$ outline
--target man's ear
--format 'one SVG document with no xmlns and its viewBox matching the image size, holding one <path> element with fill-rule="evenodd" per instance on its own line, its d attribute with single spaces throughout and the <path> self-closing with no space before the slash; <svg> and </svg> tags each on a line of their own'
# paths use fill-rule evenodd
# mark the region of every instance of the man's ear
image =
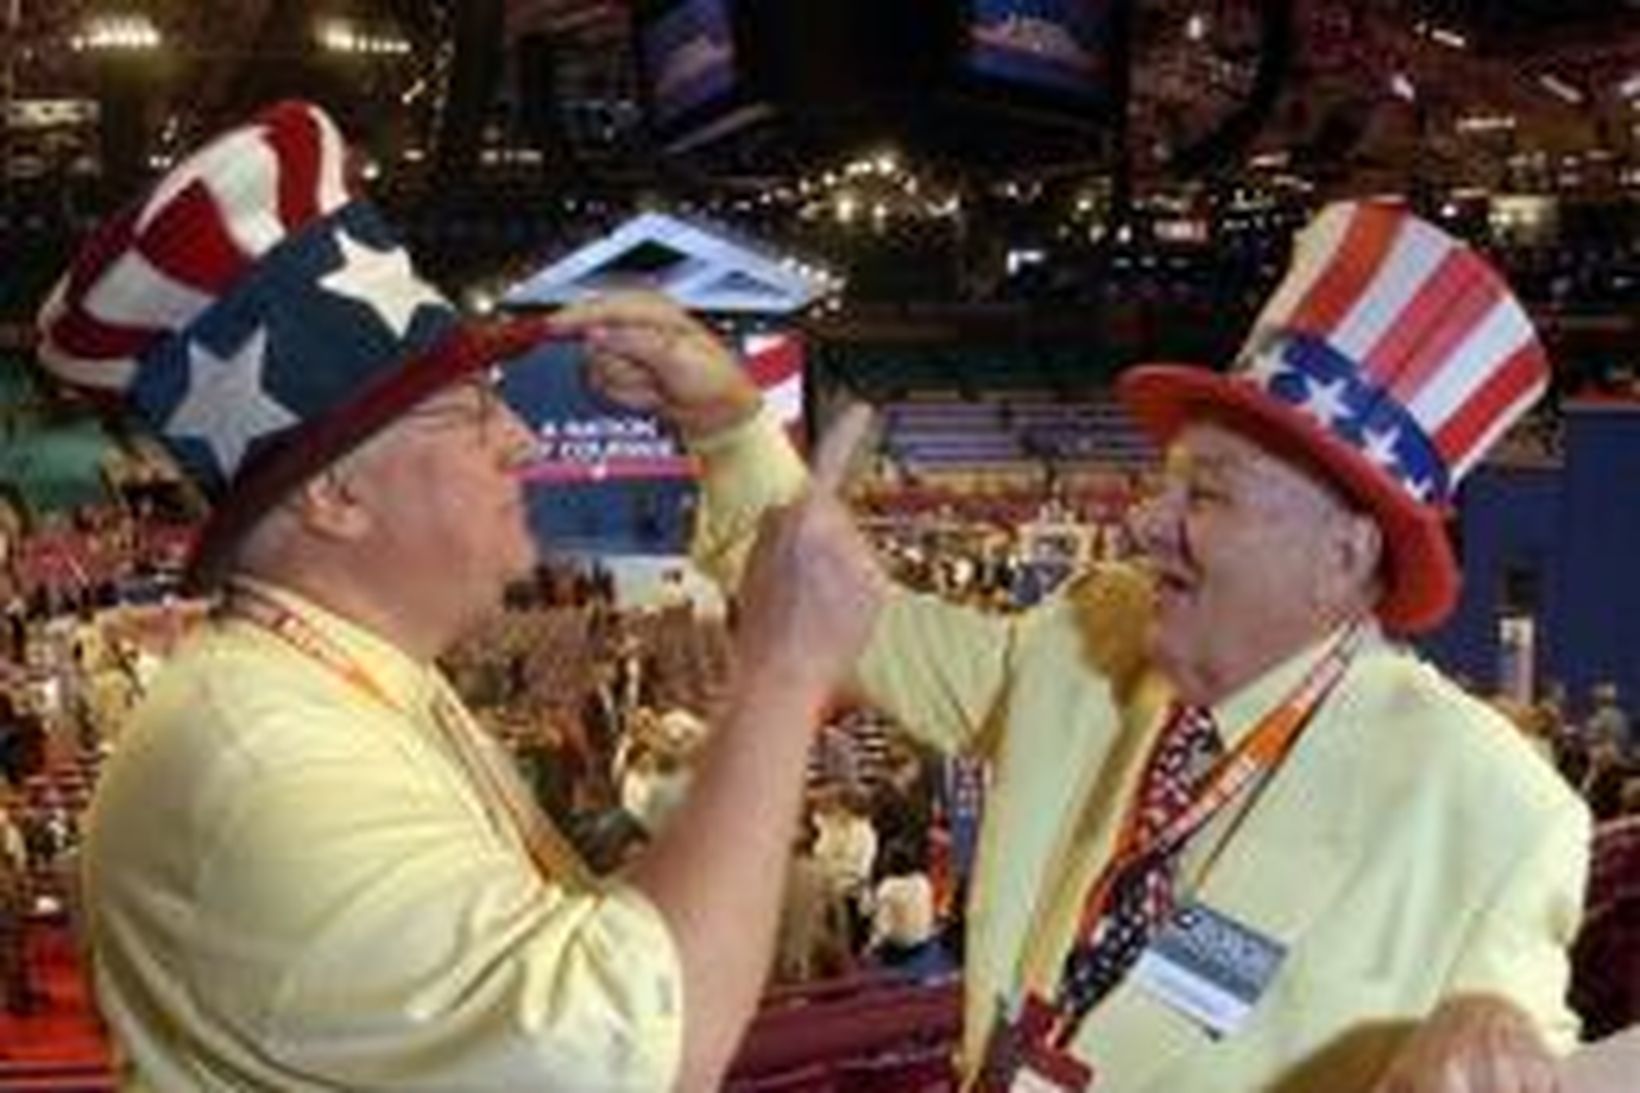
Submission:
<svg viewBox="0 0 1640 1093">
<path fill-rule="evenodd" d="M 1332 565 L 1322 575 L 1332 586 L 1328 592 L 1341 601 L 1364 599 L 1366 607 L 1375 604 L 1379 594 L 1384 552 L 1383 532 L 1377 521 L 1369 514 L 1357 511 L 1345 511 L 1335 515 L 1330 554 Z"/>
<path fill-rule="evenodd" d="M 322 471 L 300 486 L 292 506 L 303 526 L 320 537 L 336 540 L 357 540 L 368 534 L 374 524 L 370 508 L 361 501 L 361 478 L 342 465 L 334 465 Z"/>
</svg>

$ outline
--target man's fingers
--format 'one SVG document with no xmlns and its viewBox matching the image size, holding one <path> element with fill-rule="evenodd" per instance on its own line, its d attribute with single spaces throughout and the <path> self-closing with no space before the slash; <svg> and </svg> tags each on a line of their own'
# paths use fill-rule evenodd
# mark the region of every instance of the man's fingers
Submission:
<svg viewBox="0 0 1640 1093">
<path fill-rule="evenodd" d="M 854 402 L 845 409 L 843 413 L 823 435 L 817 446 L 813 461 L 812 474 L 815 489 L 833 495 L 837 494 L 843 486 L 852 458 L 869 431 L 873 418 L 872 408 L 864 402 Z"/>
<path fill-rule="evenodd" d="M 644 324 L 623 324 L 591 327 L 587 332 L 587 344 L 591 352 L 633 359 L 650 360 L 664 354 L 676 343 L 690 334 L 689 328 L 678 325 Z"/>
<path fill-rule="evenodd" d="M 588 357 L 586 374 L 594 387 L 600 390 L 617 390 L 638 387 L 655 388 L 655 380 L 649 371 L 625 359 L 611 355 L 594 353 Z"/>
<path fill-rule="evenodd" d="M 647 291 L 628 291 L 606 296 L 595 297 L 571 304 L 553 313 L 551 319 L 554 326 L 566 333 L 581 333 L 608 324 L 631 324 L 673 327 L 689 321 L 678 305 L 663 295 Z"/>
</svg>

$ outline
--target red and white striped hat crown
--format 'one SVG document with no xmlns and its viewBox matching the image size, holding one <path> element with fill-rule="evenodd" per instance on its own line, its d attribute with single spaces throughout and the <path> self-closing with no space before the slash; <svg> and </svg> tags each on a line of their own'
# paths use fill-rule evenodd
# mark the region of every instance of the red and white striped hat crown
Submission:
<svg viewBox="0 0 1640 1093">
<path fill-rule="evenodd" d="M 1404 631 L 1423 630 L 1443 618 L 1457 598 L 1458 574 L 1442 520 L 1458 483 L 1548 388 L 1547 357 L 1524 309 L 1495 270 L 1474 250 L 1395 203 L 1347 202 L 1328 206 L 1297 237 L 1287 275 L 1258 317 L 1231 373 L 1222 376 L 1199 369 L 1156 364 L 1131 370 L 1120 381 L 1121 394 L 1139 419 L 1164 441 L 1190 419 L 1212 415 L 1238 422 L 1245 430 L 1316 465 L 1374 512 L 1385 527 L 1389 561 L 1388 588 L 1378 611 L 1385 623 Z"/>
</svg>

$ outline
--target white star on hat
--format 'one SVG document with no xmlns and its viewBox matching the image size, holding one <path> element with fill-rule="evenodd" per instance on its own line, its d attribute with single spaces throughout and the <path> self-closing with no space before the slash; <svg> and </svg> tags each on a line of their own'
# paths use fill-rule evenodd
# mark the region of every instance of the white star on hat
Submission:
<svg viewBox="0 0 1640 1093">
<path fill-rule="evenodd" d="M 1324 382 L 1307 378 L 1305 399 L 1297 405 L 1298 409 L 1312 417 L 1325 429 L 1331 430 L 1334 422 L 1349 416 L 1350 410 L 1344 398 L 1347 382 L 1341 378 Z"/>
<path fill-rule="evenodd" d="M 342 266 L 319 280 L 320 286 L 331 293 L 353 299 L 370 307 L 393 332 L 396 337 L 404 338 L 418 308 L 424 304 L 443 304 L 444 300 L 434 289 L 415 275 L 406 250 L 396 246 L 384 251 L 359 242 L 342 229 L 335 235 L 342 257 Z"/>
<path fill-rule="evenodd" d="M 1269 346 L 1253 355 L 1243 373 L 1244 378 L 1263 389 L 1268 390 L 1272 388 L 1275 380 L 1284 372 L 1288 370 L 1279 346 Z"/>
<path fill-rule="evenodd" d="M 1399 430 L 1391 427 L 1381 433 L 1369 429 L 1364 431 L 1364 445 L 1363 452 L 1374 464 L 1393 472 L 1399 461 L 1396 452 L 1396 445 L 1399 438 Z"/>
<path fill-rule="evenodd" d="M 226 360 L 195 342 L 189 346 L 190 378 L 187 394 L 166 423 L 167 433 L 201 439 L 209 446 L 225 478 L 233 477 L 250 443 L 262 435 L 298 422 L 299 418 L 265 392 L 261 379 L 265 361 L 267 337 L 265 328 L 258 328 Z"/>
</svg>

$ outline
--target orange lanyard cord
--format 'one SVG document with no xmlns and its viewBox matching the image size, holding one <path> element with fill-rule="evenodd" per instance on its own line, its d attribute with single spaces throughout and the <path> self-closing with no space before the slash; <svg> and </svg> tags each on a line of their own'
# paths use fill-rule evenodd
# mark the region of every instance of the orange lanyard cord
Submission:
<svg viewBox="0 0 1640 1093">
<path fill-rule="evenodd" d="M 299 615 L 263 592 L 240 583 L 230 587 L 226 610 L 227 614 L 258 626 L 287 643 L 292 648 L 323 666 L 352 687 L 398 713 L 408 715 L 409 711 L 398 701 L 356 660 Z"/>
<path fill-rule="evenodd" d="M 456 700 L 440 691 L 434 699 L 432 720 L 482 794 L 502 806 L 543 880 L 567 879 L 582 889 L 592 888 L 596 879 L 574 850 L 531 803 L 524 802 L 484 754 L 477 739 L 472 739 Z M 259 590 L 238 584 L 231 587 L 226 613 L 260 627 L 337 675 L 340 679 L 402 716 L 412 716 L 365 668 L 305 619 Z"/>
<path fill-rule="evenodd" d="M 1138 831 L 1143 784 L 1150 778 L 1162 744 L 1162 734 L 1152 743 L 1141 778 L 1141 791 L 1133 799 L 1126 814 L 1115 856 L 1094 881 L 1083 903 L 1075 944 L 1088 944 L 1104 915 L 1116 885 L 1131 869 L 1154 856 L 1170 854 L 1184 844 L 1249 784 L 1276 771 L 1321 703 L 1341 679 L 1364 638 L 1365 627 L 1359 622 L 1352 623 L 1328 652 L 1281 702 L 1266 714 L 1242 742 L 1208 771 L 1202 791 L 1152 839 L 1140 841 Z"/>
</svg>

